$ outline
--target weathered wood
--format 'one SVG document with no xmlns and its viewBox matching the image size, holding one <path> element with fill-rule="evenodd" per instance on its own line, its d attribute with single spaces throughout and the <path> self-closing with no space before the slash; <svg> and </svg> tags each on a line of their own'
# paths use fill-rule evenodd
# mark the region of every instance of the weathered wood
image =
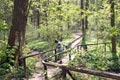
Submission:
<svg viewBox="0 0 120 80">
<path fill-rule="evenodd" d="M 71 80 L 76 80 L 72 75 L 70 71 L 68 69 L 67 71 L 68 75 L 73 79 Z"/>
<path fill-rule="evenodd" d="M 57 54 L 56 56 L 57 52 L 55 48 L 55 63 L 57 60 Z"/>
<path fill-rule="evenodd" d="M 90 45 L 94 45 L 105 44 L 111 44 L 109 43 L 99 43 L 95 44 L 81 44 L 77 46 L 83 46 L 88 45 L 86 46 Z"/>
<path fill-rule="evenodd" d="M 104 44 L 105 46 L 105 53 L 106 51 L 106 43 Z"/>
<path fill-rule="evenodd" d="M 30 55 L 20 57 L 20 59 L 22 59 L 32 57 L 37 55 L 42 54 L 56 50 L 54 49 L 50 49 L 52 50 L 42 51 L 44 52 L 39 52 L 35 54 L 28 54 Z"/>
<path fill-rule="evenodd" d="M 69 62 L 71 59 L 71 51 L 69 54 Z"/>
<path fill-rule="evenodd" d="M 63 80 L 66 79 L 66 68 L 63 67 L 62 70 L 62 76 Z"/>
<path fill-rule="evenodd" d="M 47 74 L 47 68 L 46 64 L 43 63 L 44 70 L 45 72 L 44 77 L 45 75 L 45 80 L 47 80 L 48 79 Z"/>
<path fill-rule="evenodd" d="M 56 55 L 63 54 L 64 54 L 71 51 L 73 49 L 68 49 L 68 50 L 55 54 L 45 59 L 46 60 L 48 60 Z"/>
<path fill-rule="evenodd" d="M 113 73 L 101 71 L 93 70 L 86 69 L 74 67 L 69 67 L 64 65 L 51 62 L 47 62 L 41 61 L 48 66 L 59 67 L 60 68 L 64 68 L 64 69 L 73 71 L 87 74 L 92 75 L 104 77 L 108 78 L 115 79 L 119 80 L 120 79 L 120 75 Z"/>
<path fill-rule="evenodd" d="M 27 70 L 26 63 L 26 59 L 24 57 L 23 61 L 24 73 L 24 77 L 27 78 Z"/>
</svg>

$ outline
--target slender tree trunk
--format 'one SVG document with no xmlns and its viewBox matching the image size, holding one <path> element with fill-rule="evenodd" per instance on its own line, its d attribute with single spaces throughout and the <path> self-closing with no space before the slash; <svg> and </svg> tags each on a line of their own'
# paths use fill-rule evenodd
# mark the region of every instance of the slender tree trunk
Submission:
<svg viewBox="0 0 120 80">
<path fill-rule="evenodd" d="M 82 18 L 81 20 L 82 28 L 83 38 L 84 40 L 84 34 L 85 30 L 84 25 L 84 18 Z M 84 0 L 81 0 L 81 10 L 85 9 L 84 8 Z M 83 10 L 81 13 L 81 16 L 83 16 Z"/>
<path fill-rule="evenodd" d="M 118 57 L 116 53 L 117 52 L 116 47 L 116 36 L 114 34 L 111 39 L 112 45 L 112 54 L 113 62 L 114 62 L 112 66 L 112 70 L 116 72 L 118 71 L 119 67 L 119 62 Z M 114 4 L 115 6 L 114 0 L 110 0 L 111 8 L 111 27 L 115 27 L 115 15 Z"/>
<path fill-rule="evenodd" d="M 63 39 L 62 33 L 63 31 L 63 26 L 59 25 L 61 26 L 57 26 L 60 28 L 60 32 L 61 32 L 60 36 L 58 36 L 58 38 L 61 42 Z M 58 5 L 62 5 L 62 1 L 60 0 L 58 1 Z M 61 8 L 62 7 L 58 8 L 59 13 L 60 15 L 61 14 Z M 62 22 L 62 17 L 63 16 L 59 15 L 60 22 L 61 20 Z"/>
<path fill-rule="evenodd" d="M 86 14 L 85 21 L 85 29 L 88 29 L 88 16 Z M 85 9 L 87 12 L 89 5 L 89 0 L 86 0 Z"/>
<path fill-rule="evenodd" d="M 82 31 L 83 36 L 82 40 L 82 44 L 86 44 L 86 38 L 85 40 L 86 35 L 85 24 L 86 26 L 85 22 L 85 18 L 83 18 L 81 19 Z M 81 10 L 82 10 L 84 10 L 84 0 L 81 0 Z M 87 50 L 87 45 L 83 46 L 83 49 L 86 50 Z M 83 16 L 84 12 L 83 14 L 83 11 L 81 12 L 81 16 Z"/>
<path fill-rule="evenodd" d="M 114 0 L 110 0 L 111 8 L 111 27 L 115 27 L 115 17 L 114 4 Z M 113 35 L 111 40 L 112 44 L 112 52 L 115 53 L 116 53 L 116 37 L 117 36 Z"/>
<path fill-rule="evenodd" d="M 40 13 L 38 9 L 37 12 L 37 25 L 39 29 L 40 19 Z"/>
<path fill-rule="evenodd" d="M 28 0 L 14 0 L 14 5 L 13 14 L 12 25 L 10 29 L 10 33 L 8 41 L 9 49 L 11 49 L 15 46 L 17 46 L 17 49 L 14 55 L 15 55 L 15 59 L 14 57 L 15 61 L 15 66 L 16 68 L 19 64 L 19 58 L 21 55 L 22 51 L 22 47 L 24 43 L 25 37 L 26 26 L 27 20 L 27 12 L 28 4 Z"/>
<path fill-rule="evenodd" d="M 40 27 L 40 13 L 38 9 L 37 11 L 37 22 L 38 30 Z M 40 32 L 38 32 L 38 39 L 40 36 Z"/>
</svg>

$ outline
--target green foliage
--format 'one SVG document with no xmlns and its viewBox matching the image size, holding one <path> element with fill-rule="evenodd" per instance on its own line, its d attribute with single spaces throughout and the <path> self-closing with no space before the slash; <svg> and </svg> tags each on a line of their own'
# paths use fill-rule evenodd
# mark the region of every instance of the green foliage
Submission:
<svg viewBox="0 0 120 80">
<path fill-rule="evenodd" d="M 9 29 L 9 27 L 7 23 L 3 20 L 4 21 L 0 21 L 0 32 L 3 31 L 8 31 Z"/>
<path fill-rule="evenodd" d="M 99 47 L 96 49 L 94 49 L 90 51 L 84 52 L 80 52 L 76 57 L 74 61 L 73 59 L 72 65 L 79 66 L 80 64 L 84 64 L 82 65 L 86 66 L 86 68 L 97 70 L 105 70 L 109 69 L 109 67 L 112 63 L 113 62 L 109 59 L 112 59 L 112 55 L 111 52 L 107 51 L 108 52 L 103 51 L 104 47 Z M 78 63 L 73 63 L 76 62 Z"/>
<path fill-rule="evenodd" d="M 0 1 L 0 20 L 3 19 L 5 20 L 11 15 L 12 11 L 13 1 L 9 0 L 2 0 L 4 1 Z"/>
<path fill-rule="evenodd" d="M 31 76 L 35 70 L 36 65 L 34 64 L 39 61 L 38 58 L 38 57 L 34 58 L 28 58 L 26 62 L 28 67 L 27 70 L 27 75 Z"/>
<path fill-rule="evenodd" d="M 33 13 L 31 15 L 33 14 L 34 16 L 34 11 L 39 11 L 41 16 L 40 19 L 40 23 L 41 21 L 39 28 L 41 29 L 38 29 L 38 33 L 40 33 L 40 38 L 43 38 L 49 42 L 52 42 L 53 44 L 52 40 L 53 42 L 56 38 L 59 39 L 62 37 L 63 38 L 67 36 L 68 36 L 69 32 L 68 28 L 67 27 L 69 22 L 69 25 L 72 25 L 75 21 L 75 20 L 79 19 L 80 10 L 79 12 L 79 6 L 73 4 L 69 4 L 65 3 L 62 1 L 61 0 L 62 4 L 59 4 L 59 0 L 52 1 L 52 2 L 47 0 L 43 0 L 39 1 L 35 0 L 37 1 L 32 1 L 32 5 L 31 8 L 33 9 Z M 74 14 L 75 13 L 77 14 Z"/>
<path fill-rule="evenodd" d="M 12 49 L 11 50 L 7 49 L 7 45 L 6 41 L 4 41 L 0 40 L 0 46 L 1 44 L 0 49 L 0 79 L 6 80 L 7 78 L 8 77 L 12 75 L 7 76 L 9 75 L 6 74 L 9 74 L 13 72 L 12 70 L 13 68 L 11 64 L 15 63 L 14 62 L 14 58 L 13 54 L 15 53 L 16 47 L 15 47 Z"/>
<path fill-rule="evenodd" d="M 30 49 L 37 50 L 44 50 L 49 48 L 49 43 L 45 41 L 41 40 L 37 40 L 33 41 L 29 43 L 28 42 L 28 46 Z"/>
<path fill-rule="evenodd" d="M 83 67 L 84 68 L 93 70 L 108 71 L 112 71 L 113 69 L 113 71 L 117 69 L 117 70 L 120 69 L 118 66 L 120 65 L 119 62 L 120 61 L 115 59 L 117 58 L 113 58 L 113 56 L 111 52 L 109 51 L 105 52 L 104 49 L 104 47 L 102 46 L 97 47 L 96 50 L 93 46 L 91 51 L 91 49 L 87 51 L 83 52 L 85 51 L 83 51 L 75 54 L 78 54 L 76 55 L 74 60 L 69 63 L 69 66 Z M 90 79 L 94 80 L 99 79 L 103 79 L 100 77 L 94 76 L 90 76 L 74 72 L 73 74 L 74 74 L 77 79 Z"/>
</svg>

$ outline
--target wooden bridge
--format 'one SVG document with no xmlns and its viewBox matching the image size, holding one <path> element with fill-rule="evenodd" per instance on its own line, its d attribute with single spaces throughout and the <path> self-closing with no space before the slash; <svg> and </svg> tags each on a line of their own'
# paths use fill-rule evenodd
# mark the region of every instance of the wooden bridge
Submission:
<svg viewBox="0 0 120 80">
<path fill-rule="evenodd" d="M 99 71 L 95 70 L 91 70 L 78 67 L 71 67 L 67 65 L 70 61 L 70 60 L 74 59 L 75 56 L 76 55 L 71 53 L 76 53 L 72 51 L 78 51 L 84 46 L 97 45 L 101 45 L 101 44 L 105 45 L 105 52 L 106 50 L 106 44 L 110 44 L 108 43 L 104 43 L 90 44 L 82 45 L 78 45 L 79 41 L 81 38 L 82 37 L 78 37 L 74 40 L 73 40 L 71 44 L 78 41 L 78 43 L 71 47 L 72 48 L 67 49 L 63 52 L 59 53 L 56 52 L 56 49 L 52 49 L 47 51 L 39 52 L 34 54 L 30 54 L 30 55 L 19 58 L 24 62 L 23 66 L 24 64 L 24 75 L 27 79 L 28 78 L 26 64 L 26 59 L 37 55 L 45 54 L 49 52 L 54 52 L 54 55 L 52 55 L 49 57 L 42 59 L 42 63 L 44 67 L 45 74 L 44 75 L 44 80 L 48 80 L 48 78 L 53 78 L 54 76 L 54 79 L 56 74 L 58 76 L 58 72 L 62 72 L 59 74 L 59 76 L 60 74 L 63 79 L 64 80 L 66 78 L 66 74 L 68 74 L 72 80 L 76 80 L 76 78 L 72 75 L 71 71 L 77 72 L 80 73 L 85 73 L 85 74 L 98 76 L 108 78 L 119 80 L 120 80 L 120 75 L 118 74 L 107 72 Z M 59 55 L 60 54 L 66 54 L 62 59 L 62 63 L 57 63 L 60 61 L 58 60 L 57 59 L 57 55 Z M 54 61 L 50 61 L 51 57 L 53 59 L 54 57 Z M 55 80 L 59 80 L 57 77 Z M 52 68 L 49 67 L 51 66 Z M 41 80 L 40 78 L 39 80 Z"/>
</svg>

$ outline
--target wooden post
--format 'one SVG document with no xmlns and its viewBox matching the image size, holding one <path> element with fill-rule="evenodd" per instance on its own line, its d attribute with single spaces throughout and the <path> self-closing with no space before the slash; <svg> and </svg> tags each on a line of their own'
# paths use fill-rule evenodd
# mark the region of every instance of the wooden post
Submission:
<svg viewBox="0 0 120 80">
<path fill-rule="evenodd" d="M 87 50 L 87 45 L 85 43 L 84 48 L 86 52 Z"/>
<path fill-rule="evenodd" d="M 26 58 L 23 58 L 23 62 L 24 70 L 24 77 L 27 78 L 27 73 L 26 62 Z"/>
<path fill-rule="evenodd" d="M 69 53 L 69 62 L 71 59 L 71 50 Z"/>
<path fill-rule="evenodd" d="M 67 79 L 66 78 L 66 69 L 64 68 L 62 68 L 62 76 L 63 80 Z"/>
<path fill-rule="evenodd" d="M 77 46 L 77 51 L 79 51 L 79 46 Z"/>
<path fill-rule="evenodd" d="M 47 74 L 47 66 L 43 63 L 44 70 L 45 72 L 44 77 L 45 75 L 45 80 L 47 80 L 48 79 Z"/>
<path fill-rule="evenodd" d="M 57 57 L 56 52 L 57 54 L 56 48 L 55 51 L 55 63 L 57 61 Z"/>
<path fill-rule="evenodd" d="M 72 80 L 76 80 L 72 75 L 70 71 L 68 69 L 67 72 L 72 79 Z"/>
<path fill-rule="evenodd" d="M 105 53 L 106 51 L 106 42 L 105 44 Z"/>
</svg>

